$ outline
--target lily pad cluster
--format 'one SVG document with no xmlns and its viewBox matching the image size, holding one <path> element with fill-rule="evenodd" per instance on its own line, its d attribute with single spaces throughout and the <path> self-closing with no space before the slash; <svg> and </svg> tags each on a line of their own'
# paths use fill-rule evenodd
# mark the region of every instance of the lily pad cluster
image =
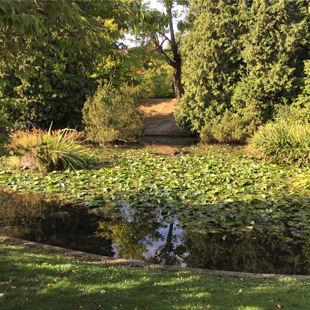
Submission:
<svg viewBox="0 0 310 310">
<path fill-rule="evenodd" d="M 289 239 L 293 235 L 298 237 L 310 233 L 309 223 L 310 219 L 310 193 L 308 183 L 310 172 L 305 168 L 287 167 L 255 161 L 245 156 L 230 156 L 229 153 L 215 157 L 208 148 L 198 155 L 169 156 L 152 154 L 144 150 L 124 151 L 115 156 L 111 156 L 108 163 L 96 169 L 86 170 L 45 173 L 10 168 L 3 163 L 0 172 L 0 184 L 11 190 L 40 192 L 62 200 L 91 206 L 98 212 L 108 212 L 120 210 L 134 210 L 152 214 L 156 221 L 170 223 L 177 221 L 181 225 L 205 232 L 241 231 L 254 230 L 278 233 L 286 232 Z"/>
</svg>

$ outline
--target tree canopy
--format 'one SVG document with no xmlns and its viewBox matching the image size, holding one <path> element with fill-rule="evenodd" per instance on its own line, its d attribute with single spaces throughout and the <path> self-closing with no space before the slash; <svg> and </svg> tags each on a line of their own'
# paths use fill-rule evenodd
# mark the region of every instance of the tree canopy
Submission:
<svg viewBox="0 0 310 310">
<path fill-rule="evenodd" d="M 185 94 L 179 103 L 176 119 L 178 125 L 193 132 L 202 132 L 204 127 L 209 135 L 212 130 L 225 130 L 224 126 L 230 126 L 233 117 L 239 124 L 241 131 L 247 132 L 246 127 L 253 124 L 257 126 L 275 117 L 279 106 L 291 105 L 301 91 L 304 77 L 304 60 L 309 59 L 309 30 L 310 22 L 307 10 L 308 4 L 304 1 L 280 0 L 255 0 L 250 3 L 245 0 L 193 0 L 191 7 L 191 18 L 193 25 L 185 39 L 184 47 L 182 51 L 185 62 L 183 68 L 185 87 Z M 222 129 L 217 126 L 223 118 L 226 112 L 226 124 L 222 124 Z M 231 112 L 229 116 L 226 111 Z"/>
<path fill-rule="evenodd" d="M 135 25 L 136 32 L 141 36 L 153 42 L 157 52 L 163 55 L 167 64 L 173 68 L 173 76 L 175 95 L 176 98 L 181 98 L 183 92 L 183 88 L 181 80 L 181 70 L 182 60 L 180 50 L 181 36 L 176 34 L 178 30 L 181 35 L 186 29 L 184 21 L 178 21 L 176 30 L 175 28 L 174 21 L 178 16 L 178 12 L 173 8 L 177 5 L 183 5 L 185 6 L 189 4 L 189 0 L 164 0 L 160 1 L 163 5 L 164 13 L 157 10 L 151 10 L 147 7 L 142 7 Z"/>
<path fill-rule="evenodd" d="M 3 0 L 0 4 L 0 39 L 2 47 L 0 54 L 0 112 L 13 122 L 26 121 L 36 122 L 43 127 L 48 127 L 53 119 L 55 127 L 70 126 L 76 126 L 81 120 L 81 111 L 87 95 L 92 95 L 96 88 L 96 84 L 105 79 L 112 79 L 114 63 L 120 56 L 117 40 L 122 37 L 132 15 L 136 0 L 100 0 L 96 1 L 84 0 L 69 1 L 65 0 L 41 1 L 31 0 L 25 1 Z"/>
</svg>

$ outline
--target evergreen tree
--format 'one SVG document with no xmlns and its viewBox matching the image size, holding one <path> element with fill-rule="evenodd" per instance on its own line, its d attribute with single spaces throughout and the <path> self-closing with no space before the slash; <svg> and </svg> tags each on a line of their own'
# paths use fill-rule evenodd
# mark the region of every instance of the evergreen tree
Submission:
<svg viewBox="0 0 310 310">
<path fill-rule="evenodd" d="M 300 78 L 303 76 L 303 59 L 310 57 L 305 51 L 308 35 L 307 23 L 304 14 L 299 11 L 295 1 L 285 0 L 255 0 L 248 13 L 247 27 L 248 31 L 242 38 L 242 48 L 241 54 L 246 70 L 241 79 L 237 84 L 232 99 L 232 109 L 241 115 L 254 120 L 257 125 L 264 123 L 273 117 L 275 112 L 280 105 L 290 105 L 294 100 L 299 91 Z"/>
<path fill-rule="evenodd" d="M 303 0 L 254 0 L 250 2 L 246 0 L 207 0 L 201 1 L 195 0 L 192 4 L 192 12 L 193 26 L 186 38 L 183 53 L 186 60 L 184 66 L 185 93 L 179 104 L 176 114 L 176 120 L 178 125 L 193 132 L 200 132 L 205 126 L 209 127 L 218 122 L 225 126 L 221 120 L 228 110 L 233 118 L 238 119 L 242 126 L 253 126 L 253 122 L 257 125 L 261 124 L 272 118 L 278 106 L 292 103 L 300 92 L 304 74 L 304 60 L 309 59 L 309 26 L 308 3 Z"/>
<path fill-rule="evenodd" d="M 235 88 L 235 84 L 240 78 L 240 70 L 242 69 L 241 46 L 241 35 L 245 32 L 242 12 L 247 9 L 244 1 L 232 0 L 203 0 L 205 1 L 194 0 L 191 8 L 192 12 L 191 17 L 193 19 L 191 30 L 185 39 L 183 50 L 183 58 L 185 59 L 183 67 L 185 93 L 178 103 L 178 109 L 175 115 L 177 125 L 193 132 L 200 131 L 202 127 L 213 119 L 218 115 L 222 115 L 226 109 L 230 109 L 231 105 L 231 97 Z"/>
</svg>

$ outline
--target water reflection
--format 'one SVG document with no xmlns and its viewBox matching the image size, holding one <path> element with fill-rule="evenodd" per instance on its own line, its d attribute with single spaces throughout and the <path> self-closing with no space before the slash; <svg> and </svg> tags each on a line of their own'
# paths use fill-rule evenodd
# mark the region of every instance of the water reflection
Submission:
<svg viewBox="0 0 310 310">
<path fill-rule="evenodd" d="M 171 265 L 181 265 L 182 259 L 180 249 L 181 230 L 178 235 L 174 234 L 175 231 L 173 223 L 169 224 L 163 224 L 158 222 L 155 214 L 147 211 L 147 209 L 140 208 L 140 209 L 130 211 L 122 209 L 113 214 L 113 218 L 109 221 L 101 221 L 95 235 L 112 240 L 118 257 L 120 258 L 142 260 L 148 262 Z"/>
<path fill-rule="evenodd" d="M 94 235 L 101 217 L 90 212 L 89 209 L 82 206 L 74 206 L 67 204 L 60 204 L 55 201 L 45 201 L 37 195 L 32 195 L 0 192 L 0 234 L 32 241 L 44 243 L 103 255 L 114 256 L 111 240 L 96 237 Z"/>
<path fill-rule="evenodd" d="M 188 256 L 184 259 L 188 267 L 205 268 L 217 270 L 225 270 L 242 271 L 258 273 L 298 274 L 310 274 L 310 242 L 309 235 L 307 238 L 296 240 L 284 233 L 275 235 L 256 232 L 246 232 L 230 235 L 224 234 L 198 233 L 191 231 L 184 232 L 184 244 L 188 252 Z"/>
<path fill-rule="evenodd" d="M 194 227 L 181 229 L 177 223 L 159 221 L 156 212 L 151 212 L 150 208 L 124 209 L 112 209 L 103 206 L 90 208 L 82 205 L 59 204 L 55 201 L 44 201 L 39 196 L 4 192 L 0 192 L 0 234 L 64 247 L 112 257 L 141 260 L 157 264 L 178 265 L 199 268 L 265 273 L 310 274 L 310 239 L 308 235 L 297 238 L 288 234 L 264 234 L 253 231 L 246 233 L 239 232 L 231 235 L 226 233 L 219 234 L 203 233 L 203 227 L 199 226 L 199 233 Z"/>
</svg>

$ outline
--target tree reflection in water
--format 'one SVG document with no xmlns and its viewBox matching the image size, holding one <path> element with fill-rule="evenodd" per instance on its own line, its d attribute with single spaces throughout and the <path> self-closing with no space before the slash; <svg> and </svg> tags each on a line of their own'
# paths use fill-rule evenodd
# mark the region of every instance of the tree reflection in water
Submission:
<svg viewBox="0 0 310 310">
<path fill-rule="evenodd" d="M 117 253 L 117 257 L 121 258 L 141 260 L 151 263 L 173 265 L 181 265 L 182 261 L 182 255 L 184 252 L 184 247 L 180 244 L 178 240 L 181 236 L 173 234 L 174 228 L 174 223 L 166 224 L 162 224 L 157 221 L 156 215 L 141 207 L 139 210 L 122 210 L 109 222 L 105 221 L 100 223 L 98 230 L 96 234 L 104 238 L 112 239 Z M 154 247 L 156 244 L 159 246 L 155 250 Z M 168 228 L 168 232 L 165 233 L 166 228 Z M 154 249 L 153 251 L 149 250 Z"/>
<path fill-rule="evenodd" d="M 109 256 L 114 256 L 111 240 L 104 239 L 96 237 L 94 234 L 98 226 L 98 221 L 103 218 L 93 213 L 90 209 L 80 205 L 64 204 L 54 200 L 52 201 L 43 200 L 40 195 L 19 194 L 12 192 L 0 192 L 0 234 L 42 243 L 98 254 Z"/>
<path fill-rule="evenodd" d="M 265 234 L 257 232 L 241 232 L 232 234 L 222 233 L 198 233 L 191 231 L 184 231 L 184 242 L 188 255 L 184 260 L 188 267 L 203 268 L 218 270 L 228 270 L 259 273 L 298 274 L 310 274 L 310 241 L 309 236 L 295 240 L 290 236 L 285 233 L 281 234 Z"/>
<path fill-rule="evenodd" d="M 88 252 L 112 257 L 116 255 L 121 258 L 143 260 L 150 263 L 173 265 L 187 265 L 188 267 L 263 273 L 306 274 L 310 274 L 310 241 L 309 234 L 301 231 L 288 230 L 280 234 L 267 234 L 252 230 L 248 232 L 216 233 L 203 233 L 208 230 L 201 225 L 198 232 L 193 225 L 180 229 L 169 214 L 164 218 L 158 216 L 156 210 L 141 207 L 130 210 L 100 206 L 88 207 L 82 205 L 62 204 L 56 201 L 45 201 L 40 196 L 4 192 L 0 192 L 0 234 Z M 186 224 L 190 224 L 190 219 L 186 218 Z"/>
</svg>

